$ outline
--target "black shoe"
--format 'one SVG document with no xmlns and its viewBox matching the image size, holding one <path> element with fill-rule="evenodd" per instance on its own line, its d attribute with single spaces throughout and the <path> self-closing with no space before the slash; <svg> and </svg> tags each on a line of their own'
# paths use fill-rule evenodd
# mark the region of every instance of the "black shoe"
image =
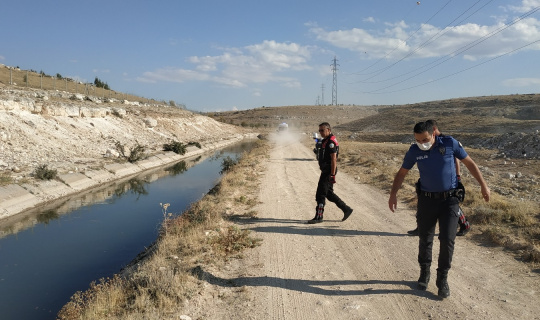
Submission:
<svg viewBox="0 0 540 320">
<path fill-rule="evenodd" d="M 353 209 L 349 207 L 348 206 L 346 210 L 344 210 L 344 216 L 342 220 L 343 221 L 347 220 L 352 213 L 353 211 Z"/>
<path fill-rule="evenodd" d="M 412 236 L 417 236 L 419 235 L 418 228 L 415 228 L 417 229 L 407 231 L 408 234 Z"/>
<path fill-rule="evenodd" d="M 466 226 L 462 225 L 461 225 L 459 230 L 456 235 L 459 236 L 465 236 L 470 230 L 470 225 L 468 229 Z"/>
<path fill-rule="evenodd" d="M 450 296 L 450 291 L 449 286 L 447 280 L 447 275 L 444 275 L 442 276 L 438 274 L 436 282 L 436 284 L 438 288 L 438 296 L 441 298 L 446 298 Z"/>
<path fill-rule="evenodd" d="M 323 222 L 323 216 L 316 215 L 313 219 L 307 221 L 309 222 L 306 223 L 310 224 L 314 224 Z"/>
<path fill-rule="evenodd" d="M 430 279 L 430 272 L 429 268 L 421 268 L 421 271 L 420 276 L 418 280 L 418 288 L 421 290 L 426 290 Z"/>
</svg>

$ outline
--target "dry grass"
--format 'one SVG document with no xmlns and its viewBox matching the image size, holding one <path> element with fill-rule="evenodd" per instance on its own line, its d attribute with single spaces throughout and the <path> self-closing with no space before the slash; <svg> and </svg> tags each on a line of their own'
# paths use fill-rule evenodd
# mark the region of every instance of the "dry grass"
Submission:
<svg viewBox="0 0 540 320">
<path fill-rule="evenodd" d="M 262 161 L 267 155 L 267 148 L 262 141 L 259 145 L 248 154 L 244 154 L 236 165 L 228 170 L 216 187 L 201 200 L 193 204 L 187 211 L 176 218 L 167 212 L 168 204 L 161 204 L 164 217 L 158 240 L 119 275 L 93 283 L 86 292 L 77 292 L 58 314 L 58 319 L 167 319 L 179 317 L 182 313 L 184 303 L 200 290 L 200 285 L 193 272 L 198 265 L 220 265 L 229 258 L 241 257 L 242 250 L 257 246 L 261 240 L 252 238 L 249 231 L 231 225 L 227 217 L 234 215 L 256 216 L 252 209 L 256 201 L 258 186 L 257 172 Z"/>
<path fill-rule="evenodd" d="M 491 167 L 483 167 L 483 174 L 492 191 L 490 202 L 486 202 L 482 199 L 479 186 L 476 181 L 468 172 L 466 168 L 462 165 L 462 175 L 467 192 L 465 200 L 462 206 L 466 216 L 473 226 L 472 231 L 473 237 L 479 241 L 486 241 L 509 250 L 524 261 L 536 264 L 540 263 L 540 210 L 538 206 L 538 201 L 533 198 L 525 200 L 531 191 L 538 190 L 538 184 L 532 183 L 531 185 L 517 184 L 508 179 L 502 178 L 507 169 L 496 162 L 490 161 L 492 152 L 484 150 L 468 150 L 469 154 L 477 164 L 492 165 Z M 343 138 L 340 142 L 340 169 L 353 176 L 358 182 L 370 184 L 384 191 L 389 192 L 394 177 L 401 165 L 402 159 L 409 145 L 392 143 L 371 143 L 352 141 Z M 398 198 L 412 208 L 416 208 L 416 196 L 414 188 L 414 184 L 418 178 L 418 172 L 415 166 L 407 176 L 402 188 L 399 193 Z M 529 171 L 538 173 L 539 163 L 529 159 L 528 163 L 532 166 Z M 503 195 L 496 190 L 508 190 L 514 196 Z M 538 176 L 534 176 L 531 181 L 538 181 Z M 415 223 L 411 217 L 411 224 Z"/>
<path fill-rule="evenodd" d="M 143 103 L 154 102 L 158 101 L 133 95 L 97 87 L 90 83 L 81 83 L 72 79 L 63 78 L 59 79 L 54 75 L 43 75 L 39 72 L 28 70 L 8 69 L 10 68 L 0 66 L 0 84 L 7 85 L 11 85 L 15 88 L 23 90 L 29 89 L 50 90 L 57 90 L 86 95 L 121 100 L 138 101 Z"/>
</svg>

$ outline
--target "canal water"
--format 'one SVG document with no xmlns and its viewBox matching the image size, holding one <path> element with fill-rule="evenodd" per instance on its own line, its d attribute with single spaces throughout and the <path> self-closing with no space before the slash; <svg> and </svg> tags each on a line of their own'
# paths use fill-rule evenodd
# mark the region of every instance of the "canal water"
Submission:
<svg viewBox="0 0 540 320">
<path fill-rule="evenodd" d="M 156 239 L 159 227 L 164 217 L 159 203 L 170 203 L 167 213 L 180 214 L 192 203 L 198 200 L 219 182 L 223 159 L 229 158 L 238 159 L 244 151 L 249 151 L 254 145 L 254 141 L 245 141 L 216 152 L 186 160 L 127 179 L 110 184 L 41 208 L 16 219 L 0 222 L 0 320 L 55 319 L 58 312 L 75 292 L 86 290 L 90 283 L 117 273 Z"/>
</svg>

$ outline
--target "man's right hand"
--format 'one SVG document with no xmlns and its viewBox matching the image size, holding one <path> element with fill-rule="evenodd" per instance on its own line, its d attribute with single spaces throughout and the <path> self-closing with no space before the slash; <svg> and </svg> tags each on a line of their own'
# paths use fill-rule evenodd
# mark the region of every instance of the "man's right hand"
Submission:
<svg viewBox="0 0 540 320">
<path fill-rule="evenodd" d="M 394 213 L 397 208 L 397 196 L 391 194 L 389 199 L 388 201 L 389 209 Z"/>
<path fill-rule="evenodd" d="M 335 184 L 336 182 L 335 175 L 330 175 L 329 180 L 330 183 Z"/>
</svg>

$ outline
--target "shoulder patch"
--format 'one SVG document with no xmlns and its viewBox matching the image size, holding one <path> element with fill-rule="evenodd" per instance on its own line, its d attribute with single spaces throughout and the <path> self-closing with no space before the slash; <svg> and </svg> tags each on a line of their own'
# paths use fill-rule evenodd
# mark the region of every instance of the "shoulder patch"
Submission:
<svg viewBox="0 0 540 320">
<path fill-rule="evenodd" d="M 335 146 L 335 145 L 332 141 L 329 145 L 330 148 L 334 148 Z"/>
</svg>

